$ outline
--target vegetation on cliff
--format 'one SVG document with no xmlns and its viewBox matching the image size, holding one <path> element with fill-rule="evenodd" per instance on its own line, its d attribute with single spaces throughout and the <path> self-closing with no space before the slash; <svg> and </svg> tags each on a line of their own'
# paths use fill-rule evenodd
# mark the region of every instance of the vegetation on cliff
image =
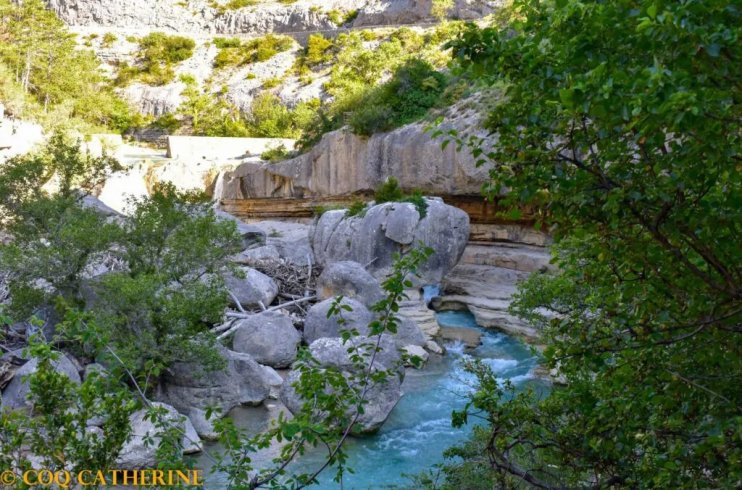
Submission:
<svg viewBox="0 0 742 490">
<path fill-rule="evenodd" d="M 120 131 L 130 126 L 136 119 L 127 103 L 116 96 L 99 69 L 99 63 L 93 51 L 77 49 L 74 36 L 68 33 L 63 23 L 51 12 L 47 10 L 42 0 L 30 0 L 18 3 L 7 0 L 0 0 L 0 93 L 0 97 L 9 111 L 17 117 L 38 120 L 48 127 L 61 126 L 87 127 L 91 129 L 105 127 Z"/>
</svg>

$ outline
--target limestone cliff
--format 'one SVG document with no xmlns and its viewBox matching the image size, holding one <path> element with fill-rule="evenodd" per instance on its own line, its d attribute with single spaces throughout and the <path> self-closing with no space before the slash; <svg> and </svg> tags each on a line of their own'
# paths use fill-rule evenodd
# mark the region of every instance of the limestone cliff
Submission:
<svg viewBox="0 0 742 490">
<path fill-rule="evenodd" d="M 276 197 L 285 198 L 299 198 L 340 196 L 372 191 L 389 176 L 395 176 L 404 189 L 418 189 L 429 195 L 479 195 L 487 174 L 487 167 L 476 167 L 476 160 L 465 147 L 460 152 L 453 143 L 442 149 L 442 140 L 433 138 L 427 128 L 430 123 L 418 122 L 388 132 L 365 137 L 352 134 L 347 128 L 325 134 L 321 141 L 307 153 L 290 160 L 274 164 L 246 163 L 221 175 L 217 187 L 219 191 L 215 198 L 223 200 Z M 448 110 L 441 129 L 456 129 L 464 135 L 483 131 L 478 129 L 481 119 L 475 100 L 469 99 L 455 105 Z"/>
<path fill-rule="evenodd" d="M 183 33 L 240 34 L 288 33 L 323 30 L 333 30 L 339 28 L 326 13 L 331 10 L 358 11 L 352 27 L 424 23 L 433 20 L 431 12 L 432 0 L 377 0 L 369 2 L 358 0 L 301 0 L 288 4 L 265 0 L 255 5 L 234 10 L 215 8 L 214 3 L 207 0 L 48 0 L 49 7 L 57 13 L 62 20 L 70 26 L 94 28 L 98 27 L 137 30 L 160 30 Z M 449 14 L 451 18 L 464 19 L 475 19 L 491 13 L 502 2 L 482 0 L 456 0 Z"/>
</svg>

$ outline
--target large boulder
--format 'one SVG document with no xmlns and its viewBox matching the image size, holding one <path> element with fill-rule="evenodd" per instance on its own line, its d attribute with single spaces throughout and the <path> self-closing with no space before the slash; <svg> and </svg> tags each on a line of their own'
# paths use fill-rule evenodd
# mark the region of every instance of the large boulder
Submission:
<svg viewBox="0 0 742 490">
<path fill-rule="evenodd" d="M 129 419 L 131 433 L 129 438 L 122 448 L 116 462 L 118 468 L 127 469 L 152 468 L 157 466 L 157 451 L 164 432 L 173 430 L 182 435 L 181 440 L 184 454 L 189 454 L 201 451 L 201 441 L 189 419 L 179 414 L 173 407 L 163 403 L 153 403 L 151 408 L 144 408 L 132 413 Z M 154 421 L 149 415 L 152 410 L 160 414 L 156 416 Z"/>
<path fill-rule="evenodd" d="M 233 294 L 243 307 L 248 306 L 256 306 L 260 303 L 266 306 L 270 305 L 276 297 L 278 293 L 278 287 L 273 279 L 259 271 L 248 267 L 244 267 L 240 270 L 244 275 L 243 279 L 229 272 L 225 277 L 225 283 L 230 292 Z M 230 297 L 230 302 L 234 303 L 234 298 Z"/>
<path fill-rule="evenodd" d="M 294 327 L 290 318 L 277 312 L 264 312 L 239 321 L 237 329 L 234 334 L 233 347 L 234 351 L 248 354 L 257 362 L 276 368 L 285 368 L 290 366 L 296 358 L 297 348 L 301 340 L 301 335 Z"/>
<path fill-rule="evenodd" d="M 380 204 L 369 208 L 363 216 L 348 217 L 344 210 L 329 211 L 324 213 L 316 223 L 312 236 L 312 242 L 317 262 L 326 267 L 335 262 L 349 260 L 368 265 L 367 269 L 375 277 L 382 278 L 390 274 L 396 253 L 405 252 L 421 243 L 433 249 L 433 254 L 418 270 L 418 277 L 410 278 L 419 285 L 437 284 L 458 262 L 468 241 L 469 233 L 469 217 L 462 209 L 447 205 L 440 198 L 426 198 L 427 206 L 423 216 L 414 204 L 393 202 Z"/>
<path fill-rule="evenodd" d="M 329 264 L 318 278 L 316 287 L 318 299 L 323 300 L 341 295 L 345 297 L 355 299 L 369 307 L 384 298 L 384 293 L 377 279 L 367 272 L 361 264 L 351 261 L 341 261 Z"/>
<path fill-rule="evenodd" d="M 311 226 L 305 224 L 276 221 L 261 221 L 253 224 L 266 234 L 266 244 L 275 248 L 278 252 L 281 259 L 290 264 L 302 267 L 306 267 L 310 260 L 314 262 L 313 252 L 310 239 Z"/>
<path fill-rule="evenodd" d="M 387 369 L 394 369 L 398 367 L 401 359 L 400 349 L 391 335 L 383 334 L 379 336 L 362 336 L 353 337 L 345 342 L 340 338 L 321 338 L 313 342 L 309 347 L 310 354 L 323 366 L 331 366 L 343 370 L 354 370 L 354 365 L 348 351 L 354 347 L 369 361 L 373 352 L 373 348 L 378 342 L 379 350 L 374 357 L 374 368 L 382 370 Z"/>
<path fill-rule="evenodd" d="M 234 216 L 222 210 L 216 209 L 214 212 L 218 220 L 223 221 L 230 221 L 235 224 L 238 234 L 242 237 L 244 249 L 260 246 L 266 244 L 266 234 L 262 229 L 254 225 L 248 224 L 240 220 Z"/>
<path fill-rule="evenodd" d="M 35 358 L 30 360 L 17 370 L 13 378 L 2 392 L 2 408 L 14 410 L 27 409 L 31 409 L 31 403 L 27 398 L 30 392 L 30 385 L 27 377 L 32 374 L 37 372 L 39 360 Z M 60 353 L 59 357 L 51 362 L 53 368 L 77 384 L 81 384 L 81 379 L 76 365 L 64 354 Z"/>
<path fill-rule="evenodd" d="M 374 433 L 381 427 L 402 395 L 401 386 L 402 371 L 393 372 L 400 358 L 393 339 L 387 335 L 382 335 L 380 343 L 381 350 L 375 357 L 373 370 L 393 370 L 385 381 L 372 384 L 366 395 L 367 402 L 353 429 L 354 433 Z M 310 351 L 322 366 L 337 369 L 348 378 L 360 372 L 351 360 L 348 350 L 351 345 L 337 338 L 323 338 L 311 343 Z M 284 383 L 280 393 L 280 399 L 292 413 L 297 414 L 302 408 L 304 401 L 298 394 L 294 385 L 300 379 L 300 371 L 296 370 L 290 372 Z M 357 337 L 350 340 L 360 346 L 375 342 L 379 337 Z M 365 356 L 369 356 L 372 349 L 368 347 L 360 347 Z M 355 407 L 350 407 L 349 417 L 355 414 Z M 316 417 L 323 417 L 323 413 L 316 413 Z M 327 393 L 332 392 L 328 386 Z"/>
<path fill-rule="evenodd" d="M 329 298 L 312 306 L 307 313 L 304 325 L 304 340 L 308 345 L 320 338 L 335 338 L 341 336 L 341 331 L 356 329 L 362 336 L 368 333 L 368 326 L 373 320 L 373 314 L 360 302 L 351 298 L 342 298 L 340 314 L 331 315 L 328 319 L 328 313 L 336 298 Z M 350 311 L 344 309 L 350 307 Z"/>
<path fill-rule="evenodd" d="M 222 347 L 219 352 L 226 364 L 223 369 L 208 372 L 200 363 L 184 362 L 176 363 L 165 373 L 157 396 L 158 400 L 172 405 L 180 412 L 190 417 L 199 434 L 206 439 L 214 436 L 210 421 L 206 420 L 203 411 L 210 407 L 217 407 L 223 416 L 233 408 L 241 405 L 258 405 L 269 397 L 272 381 L 265 369 L 247 354 L 231 351 Z"/>
</svg>

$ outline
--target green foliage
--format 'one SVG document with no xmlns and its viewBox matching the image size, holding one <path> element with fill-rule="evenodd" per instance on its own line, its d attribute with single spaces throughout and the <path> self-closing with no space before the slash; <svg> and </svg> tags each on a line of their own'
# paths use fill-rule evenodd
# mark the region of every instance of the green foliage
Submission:
<svg viewBox="0 0 742 490">
<path fill-rule="evenodd" d="M 250 135 L 257 137 L 284 138 L 295 138 L 300 135 L 305 125 L 313 120 L 318 101 L 311 101 L 300 103 L 293 111 L 285 106 L 278 97 L 268 92 L 264 92 L 254 99 L 250 113 L 246 117 L 246 124 Z"/>
<path fill-rule="evenodd" d="M 272 78 L 265 79 L 263 82 L 263 88 L 265 89 L 269 89 L 274 88 L 280 86 L 283 80 L 281 77 L 270 77 Z"/>
<path fill-rule="evenodd" d="M 165 131 L 169 134 L 174 134 L 181 126 L 181 121 L 177 118 L 175 114 L 171 113 L 166 113 L 155 120 L 152 124 L 155 128 L 161 129 Z"/>
<path fill-rule="evenodd" d="M 419 60 L 411 60 L 397 70 L 391 80 L 369 91 L 362 99 L 358 107 L 349 118 L 349 123 L 354 132 L 365 135 L 386 131 L 419 119 L 431 108 L 437 105 L 446 86 L 446 78 L 442 73 L 435 71 L 429 63 Z"/>
<path fill-rule="evenodd" d="M 365 47 L 364 43 L 370 40 L 376 40 L 376 34 L 369 31 L 356 31 L 339 35 L 330 46 L 320 38 L 311 38 L 305 55 L 297 61 L 296 71 L 301 77 L 306 78 L 312 73 L 309 68 L 323 64 L 331 64 L 329 81 L 325 83 L 324 89 L 332 96 L 332 101 L 320 109 L 311 125 L 306 128 L 298 145 L 302 149 L 307 149 L 317 143 L 323 134 L 349 124 L 358 134 L 371 134 L 375 132 L 389 130 L 423 117 L 429 108 L 446 103 L 454 103 L 456 93 L 451 93 L 452 97 L 444 98 L 447 83 L 446 76 L 434 69 L 445 64 L 447 59 L 439 45 L 457 33 L 458 29 L 438 27 L 433 34 L 424 36 L 406 27 L 392 32 L 375 47 Z M 387 83 L 377 86 L 385 77 L 391 78 Z"/>
<path fill-rule="evenodd" d="M 106 32 L 108 33 L 105 33 L 102 39 L 102 47 L 107 48 L 108 48 L 112 47 L 114 43 L 118 40 L 118 37 L 114 34 L 110 32 Z"/>
<path fill-rule="evenodd" d="M 337 9 L 333 9 L 326 12 L 325 14 L 329 20 L 338 26 L 348 25 L 354 21 L 358 14 L 358 10 L 341 11 Z"/>
<path fill-rule="evenodd" d="M 184 100 L 177 111 L 190 120 L 192 134 L 200 136 L 243 137 L 250 135 L 238 110 L 222 98 L 217 97 L 208 92 L 202 92 L 195 83 L 189 83 L 183 92 Z"/>
<path fill-rule="evenodd" d="M 16 116 L 37 120 L 51 130 L 65 125 L 85 129 L 92 129 L 105 127 L 119 131 L 126 129 L 134 122 L 130 107 L 115 95 L 100 71 L 97 59 L 91 51 L 77 49 L 74 36 L 68 33 L 63 23 L 49 10 L 41 0 L 30 0 L 17 4 L 8 0 L 0 0 L 0 67 L 0 84 L 4 101 Z"/>
<path fill-rule="evenodd" d="M 356 217 L 354 216 L 362 217 L 364 216 L 367 208 L 367 204 L 363 201 L 359 200 L 354 200 L 348 208 L 346 212 L 346 216 L 351 217 Z"/>
<path fill-rule="evenodd" d="M 228 263 L 227 258 L 243 246 L 232 222 L 216 220 L 207 199 L 200 195 L 178 192 L 170 185 L 157 186 L 150 197 L 131 201 L 131 216 L 113 222 L 95 210 L 82 207 L 83 185 L 93 189 L 116 163 L 106 158 L 92 158 L 81 154 L 78 146 L 68 143 L 61 137 L 55 137 L 49 149 L 40 154 L 16 158 L 0 169 L 0 186 L 2 193 L 3 228 L 15 238 L 0 248 L 0 267 L 10 273 L 11 312 L 22 320 L 40 306 L 57 304 L 61 311 L 86 307 L 90 317 L 81 318 L 67 333 L 77 341 L 84 352 L 100 352 L 104 346 L 118 353 L 118 358 L 145 390 L 156 385 L 160 372 L 176 360 L 197 360 L 209 366 L 217 365 L 218 361 L 212 347 L 215 340 L 207 328 L 221 319 L 228 300 L 221 276 Z M 91 279 L 88 272 L 103 260 L 121 264 L 104 275 Z M 57 193 L 40 192 L 42 184 L 53 178 L 59 182 Z"/>
<path fill-rule="evenodd" d="M 291 153 L 284 144 L 280 144 L 276 146 L 268 149 L 261 154 L 261 159 L 268 161 L 273 163 L 285 160 L 290 157 Z"/>
<path fill-rule="evenodd" d="M 125 85 L 134 80 L 138 80 L 151 85 L 164 85 L 174 80 L 175 76 L 173 66 L 190 58 L 195 48 L 195 41 L 189 38 L 181 36 L 169 35 L 159 32 L 153 32 L 138 40 L 139 50 L 136 66 L 130 66 L 126 63 L 120 64 L 116 84 Z"/>
<path fill-rule="evenodd" d="M 213 45 L 219 49 L 234 48 L 240 47 L 242 41 L 238 38 L 228 38 L 217 37 L 213 39 Z"/>
<path fill-rule="evenodd" d="M 431 14 L 439 20 L 443 20 L 447 18 L 450 12 L 454 6 L 454 0 L 432 0 Z"/>
<path fill-rule="evenodd" d="M 375 191 L 374 199 L 377 204 L 388 202 L 398 202 L 402 200 L 404 196 L 404 194 L 399 184 L 398 180 L 394 177 L 390 176 Z"/>
<path fill-rule="evenodd" d="M 334 46 L 332 40 L 326 38 L 321 34 L 312 34 L 308 37 L 307 46 L 305 50 L 305 61 L 307 65 L 312 66 L 327 62 L 331 59 L 330 53 L 327 52 Z"/>
<path fill-rule="evenodd" d="M 216 38 L 220 41 L 216 45 L 220 50 L 214 60 L 214 68 L 222 68 L 230 66 L 240 66 L 249 63 L 262 62 L 270 59 L 277 54 L 293 48 L 294 42 L 291 37 L 271 34 L 241 43 L 234 39 L 230 39 Z"/>
<path fill-rule="evenodd" d="M 406 194 L 401 188 L 398 181 L 395 177 L 390 176 L 376 189 L 374 198 L 375 204 L 380 204 L 388 202 L 405 202 L 412 203 L 416 207 L 421 219 L 426 216 L 428 205 L 426 200 L 421 191 L 416 190 L 411 194 Z"/>
<path fill-rule="evenodd" d="M 491 469 L 545 488 L 589 486 L 651 488 L 734 488 L 742 481 L 740 433 L 741 379 L 740 299 L 739 196 L 742 189 L 738 167 L 742 143 L 738 129 L 742 114 L 737 96 L 742 55 L 740 9 L 734 2 L 601 2 L 516 0 L 514 22 L 507 29 L 471 27 L 451 46 L 469 75 L 503 88 L 486 126 L 499 137 L 493 148 L 478 139 L 469 140 L 474 156 L 490 169 L 489 195 L 508 191 L 501 205 L 535 209 L 537 221 L 554 233 L 557 273 L 533 277 L 522 288 L 513 310 L 542 327 L 548 367 L 558 369 L 569 383 L 542 400 L 525 395 L 512 398 L 487 372 L 477 372 L 482 388 L 472 397 L 470 410 L 485 414 L 490 424 L 490 441 L 484 449 Z"/>
<path fill-rule="evenodd" d="M 34 468 L 42 467 L 49 470 L 68 470 L 74 473 L 93 468 L 104 471 L 115 467 L 115 461 L 130 432 L 128 417 L 137 408 L 128 391 L 115 379 L 92 373 L 79 386 L 53 368 L 53 364 L 60 354 L 37 337 L 32 337 L 27 351 L 37 364 L 37 370 L 28 377 L 29 388 L 29 401 L 34 407 L 32 416 L 22 411 L 0 410 L 0 465 L 7 470 L 15 469 L 17 475 L 32 468 L 29 451 L 40 460 L 34 460 Z M 102 430 L 100 437 L 95 431 L 81 430 L 95 420 Z"/>
</svg>

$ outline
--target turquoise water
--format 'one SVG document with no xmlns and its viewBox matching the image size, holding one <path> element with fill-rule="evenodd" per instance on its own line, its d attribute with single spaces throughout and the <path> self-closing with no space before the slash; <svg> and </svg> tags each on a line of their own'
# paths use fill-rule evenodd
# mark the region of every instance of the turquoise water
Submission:
<svg viewBox="0 0 742 490">
<path fill-rule="evenodd" d="M 461 344 L 448 344 L 446 356 L 432 356 L 423 370 L 408 370 L 403 386 L 404 395 L 380 431 L 376 435 L 359 439 L 351 439 L 346 447 L 350 456 L 349 463 L 356 473 L 344 475 L 343 489 L 375 489 L 410 483 L 405 475 L 420 473 L 443 461 L 442 453 L 446 448 L 464 441 L 471 430 L 471 426 L 460 429 L 451 428 L 451 411 L 464 407 L 466 396 L 474 390 L 474 377 L 462 371 L 461 360 L 468 356 L 484 360 L 501 379 L 509 379 L 517 386 L 533 384 L 547 388 L 547 384 L 531 375 L 538 360 L 527 346 L 509 336 L 481 328 L 483 332 L 482 343 L 478 348 L 465 352 Z M 481 329 L 468 312 L 442 312 L 437 314 L 442 325 Z M 319 465 L 324 454 L 317 451 L 291 466 L 290 471 L 310 471 Z M 330 468 L 321 477 L 321 484 L 311 488 L 336 489 L 340 486 L 332 480 L 334 473 Z M 218 488 L 218 478 L 207 478 L 208 488 Z"/>
</svg>

